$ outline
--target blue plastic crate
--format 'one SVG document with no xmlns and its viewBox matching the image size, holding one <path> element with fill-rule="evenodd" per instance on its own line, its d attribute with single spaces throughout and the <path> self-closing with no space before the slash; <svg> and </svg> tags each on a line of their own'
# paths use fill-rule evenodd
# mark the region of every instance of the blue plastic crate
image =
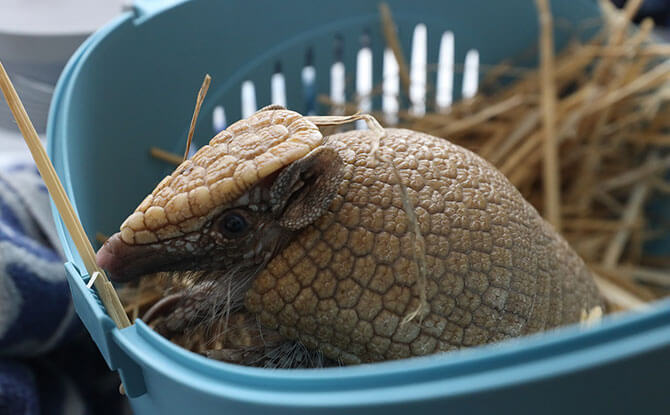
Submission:
<svg viewBox="0 0 670 415">
<path fill-rule="evenodd" d="M 195 143 L 205 143 L 221 125 L 222 108 L 232 122 L 242 116 L 241 91 L 252 83 L 258 108 L 271 102 L 270 78 L 280 68 L 285 80 L 287 107 L 304 113 L 315 106 L 314 94 L 329 92 L 329 72 L 335 58 L 340 59 L 352 81 L 362 35 L 372 52 L 374 83 L 381 81 L 383 45 L 377 3 L 362 1 L 317 2 L 304 0 L 287 2 L 135 0 L 135 7 L 89 38 L 68 63 L 55 92 L 48 128 L 49 154 L 92 241 L 94 231 L 112 231 L 168 171 L 164 164 L 148 156 L 147 148 L 153 145 L 181 152 L 195 94 L 205 71 L 212 74 L 214 81 L 199 120 Z M 86 287 L 84 267 L 59 217 L 55 215 L 69 262 L 66 267 L 75 307 L 111 369 L 119 371 L 135 414 L 182 414 L 397 413 L 542 414 L 559 413 L 668 413 L 670 398 L 665 380 L 670 374 L 670 302 L 657 302 L 644 312 L 606 318 L 600 326 L 585 331 L 574 327 L 458 352 L 362 366 L 311 370 L 270 370 L 238 366 L 210 360 L 173 345 L 140 322 L 119 331 L 105 313 L 94 292 Z M 477 49 L 482 67 L 522 53 L 537 40 L 537 14 L 531 0 L 390 1 L 403 47 L 409 52 L 411 35 L 417 24 L 424 23 L 427 31 L 427 62 L 437 62 L 440 36 L 447 30 L 455 35 L 455 62 L 463 62 L 468 51 Z M 551 8 L 556 19 L 577 23 L 599 16 L 595 2 L 586 0 L 553 0 Z M 306 59 L 317 75 L 309 86 L 302 83 Z M 462 75 L 454 75 L 454 100 L 459 98 Z M 353 81 L 344 89 L 348 97 L 354 96 Z M 565 42 L 567 34 L 557 32 L 558 44 Z M 382 100 L 374 98 L 371 104 L 378 109 Z M 434 74 L 429 74 L 428 84 L 435 84 Z"/>
</svg>

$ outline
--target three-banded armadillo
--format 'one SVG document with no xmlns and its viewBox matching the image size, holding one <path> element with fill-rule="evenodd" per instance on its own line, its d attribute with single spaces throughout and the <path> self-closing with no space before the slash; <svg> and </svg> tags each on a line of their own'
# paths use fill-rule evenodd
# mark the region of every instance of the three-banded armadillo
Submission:
<svg viewBox="0 0 670 415">
<path fill-rule="evenodd" d="M 159 271 L 199 271 L 208 282 L 210 297 L 192 302 L 190 319 L 235 300 L 258 318 L 259 323 L 332 359 L 353 363 L 402 358 L 486 343 L 579 321 L 582 313 L 603 304 L 587 266 L 501 173 L 480 157 L 445 140 L 409 130 L 386 129 L 378 151 L 386 159 L 392 159 L 416 215 L 425 253 L 425 274 L 420 274 L 415 247 L 420 242 L 411 230 L 393 167 L 370 156 L 373 134 L 369 131 L 354 131 L 323 137 L 316 125 L 296 112 L 272 106 L 230 126 L 162 181 L 98 252 L 98 263 L 120 281 Z M 173 315 L 179 329 L 188 324 Z M 415 318 L 405 318 L 417 310 Z"/>
</svg>

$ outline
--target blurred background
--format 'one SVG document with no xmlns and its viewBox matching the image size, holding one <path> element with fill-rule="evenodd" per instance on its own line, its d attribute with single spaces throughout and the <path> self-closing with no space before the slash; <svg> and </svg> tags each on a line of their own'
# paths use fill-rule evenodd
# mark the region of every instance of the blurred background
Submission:
<svg viewBox="0 0 670 415">
<path fill-rule="evenodd" d="M 41 135 L 46 131 L 49 103 L 59 75 L 72 53 L 91 33 L 124 10 L 131 8 L 132 0 L 0 0 L 0 56 L 16 87 L 38 131 Z M 17 139 L 17 130 L 8 108 L 2 104 L 0 113 L 0 161 L 26 155 L 22 141 Z M 647 17 L 651 17 L 656 23 L 655 31 L 658 36 L 670 40 L 670 0 L 644 0 L 635 18 L 636 23 Z M 623 7 L 627 0 L 611 0 L 617 7 Z"/>
<path fill-rule="evenodd" d="M 57 79 L 68 59 L 76 49 L 89 35 L 106 22 L 112 19 L 123 10 L 124 1 L 120 0 L 0 0 L 0 58 L 13 81 L 38 131 L 41 135 L 45 132 L 49 105 Z M 0 113 L 0 158 L 16 157 L 16 153 L 24 153 L 22 141 L 14 139 L 17 131 L 7 105 L 1 105 Z"/>
<path fill-rule="evenodd" d="M 109 371 L 97 349 L 74 313 L 62 265 L 62 257 L 49 212 L 48 199 L 9 109 L 0 94 L 0 415 L 27 414 L 120 414 L 129 413 L 125 400 L 118 392 L 119 383 L 118 374 Z M 40 136 L 44 139 L 50 102 L 59 75 L 73 52 L 95 30 L 122 12 L 124 6 L 122 0 L 0 0 L 0 59 L 8 72 Z"/>
<path fill-rule="evenodd" d="M 644 17 L 651 17 L 659 28 L 658 33 L 667 38 L 668 34 L 667 29 L 670 24 L 670 0 L 644 0 L 642 5 L 637 15 L 634 20 L 639 23 Z M 617 7 L 622 8 L 628 0 L 611 0 Z"/>
</svg>

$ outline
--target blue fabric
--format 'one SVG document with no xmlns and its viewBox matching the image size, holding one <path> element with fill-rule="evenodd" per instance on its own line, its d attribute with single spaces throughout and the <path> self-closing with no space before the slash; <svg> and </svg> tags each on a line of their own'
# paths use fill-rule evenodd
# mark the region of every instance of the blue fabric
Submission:
<svg viewBox="0 0 670 415">
<path fill-rule="evenodd" d="M 55 234 L 51 229 L 44 229 L 48 222 L 35 220 L 34 213 L 38 211 L 31 205 L 40 204 L 48 206 L 48 195 L 45 191 L 38 172 L 33 166 L 11 165 L 0 172 L 0 356 L 25 357 L 46 353 L 67 339 L 65 335 L 78 323 L 70 299 L 61 255 L 54 247 L 55 241 L 49 241 L 48 234 Z"/>
<path fill-rule="evenodd" d="M 23 161 L 0 165 L 0 415 L 62 415 L 122 413 L 122 400 L 117 390 L 119 384 L 118 377 L 107 369 L 92 341 L 87 336 L 74 311 L 65 277 L 62 254 L 50 211 L 48 192 L 33 164 Z"/>
<path fill-rule="evenodd" d="M 10 360 L 0 359 L 0 414 L 25 414 L 30 415 L 39 413 L 37 389 L 35 380 L 31 370 L 24 365 Z"/>
</svg>

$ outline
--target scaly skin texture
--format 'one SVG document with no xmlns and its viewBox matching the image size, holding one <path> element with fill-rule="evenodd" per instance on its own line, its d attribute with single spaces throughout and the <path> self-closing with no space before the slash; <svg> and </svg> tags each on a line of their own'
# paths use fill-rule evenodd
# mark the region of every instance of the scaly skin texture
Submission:
<svg viewBox="0 0 670 415">
<path fill-rule="evenodd" d="M 370 154 L 376 136 L 370 131 L 349 132 L 323 138 L 315 125 L 295 112 L 272 107 L 232 125 L 161 182 L 98 253 L 98 263 L 118 281 L 157 271 L 203 271 L 212 282 L 210 302 L 189 298 L 165 317 L 172 332 L 185 330 L 201 316 L 229 315 L 211 307 L 213 302 L 230 311 L 231 302 L 247 308 L 233 311 L 253 314 L 265 328 L 336 361 L 352 364 L 402 358 L 482 344 L 580 321 L 582 313 L 604 304 L 585 264 L 498 170 L 476 155 L 445 140 L 409 130 L 388 129 L 380 143 L 378 159 Z M 387 159 L 392 159 L 408 192 L 424 242 L 426 273 L 421 279 L 415 254 L 417 243 L 404 208 L 401 188 Z M 427 305 L 419 307 L 424 293 Z"/>
<path fill-rule="evenodd" d="M 247 295 L 246 306 L 250 312 L 258 314 L 263 325 L 276 329 L 287 338 L 300 340 L 309 348 L 322 350 L 327 357 L 353 363 L 403 358 L 487 343 L 579 321 L 582 312 L 602 305 L 600 296 L 589 271 L 581 259 L 520 194 L 500 172 L 475 154 L 441 139 L 407 130 L 387 129 L 380 151 L 391 156 L 407 187 L 425 242 L 428 308 L 423 315 L 403 324 L 403 319 L 420 305 L 418 270 L 413 253 L 413 239 L 397 185 L 388 164 L 373 162 L 367 152 L 371 138 L 371 132 L 350 132 L 328 137 L 325 145 L 336 150 L 344 162 L 344 179 L 330 208 L 316 223 L 307 227 L 259 273 Z"/>
<path fill-rule="evenodd" d="M 317 127 L 294 111 L 283 110 L 259 112 L 248 119 L 238 121 L 212 139 L 209 144 L 198 151 L 193 158 L 182 163 L 173 174 L 163 179 L 152 193 L 146 197 L 136 210 L 121 226 L 120 236 L 126 244 L 147 244 L 178 237 L 202 227 L 205 222 L 218 214 L 231 201 L 239 197 L 260 180 L 304 156 L 321 143 L 322 136 Z"/>
</svg>

